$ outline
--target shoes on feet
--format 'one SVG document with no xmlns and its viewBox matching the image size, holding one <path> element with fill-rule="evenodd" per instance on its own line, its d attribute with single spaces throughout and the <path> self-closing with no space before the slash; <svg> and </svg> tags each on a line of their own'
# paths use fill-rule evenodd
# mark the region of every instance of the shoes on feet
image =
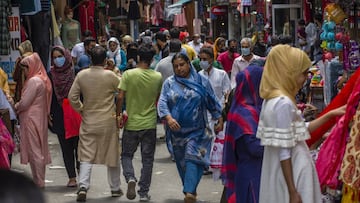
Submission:
<svg viewBox="0 0 360 203">
<path fill-rule="evenodd" d="M 143 195 L 140 195 L 140 197 L 139 201 L 142 202 L 149 202 L 151 198 L 151 196 L 147 194 Z"/>
<path fill-rule="evenodd" d="M 111 191 L 111 196 L 114 197 L 121 197 L 123 195 L 123 191 L 120 189 L 116 191 Z"/>
<path fill-rule="evenodd" d="M 80 202 L 84 202 L 86 201 L 87 189 L 84 187 L 80 187 L 79 191 L 77 193 L 77 201 Z"/>
<path fill-rule="evenodd" d="M 185 194 L 184 203 L 196 203 L 196 196 L 195 195 L 190 193 L 187 193 Z"/>
<path fill-rule="evenodd" d="M 136 195 L 135 187 L 136 185 L 136 181 L 134 180 L 129 180 L 128 185 L 126 197 L 130 200 L 131 200 L 135 199 Z"/>
<path fill-rule="evenodd" d="M 76 178 L 70 178 L 67 184 L 67 187 L 77 187 L 77 185 Z"/>
</svg>

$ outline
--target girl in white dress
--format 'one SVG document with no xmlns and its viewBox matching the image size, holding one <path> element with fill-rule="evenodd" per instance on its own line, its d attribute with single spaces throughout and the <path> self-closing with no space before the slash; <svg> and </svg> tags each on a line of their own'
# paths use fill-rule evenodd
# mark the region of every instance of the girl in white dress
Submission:
<svg viewBox="0 0 360 203">
<path fill-rule="evenodd" d="M 345 107 L 338 108 L 309 123 L 305 123 L 300 111 L 296 106 L 295 96 L 306 80 L 311 62 L 308 56 L 302 50 L 285 45 L 278 45 L 273 47 L 268 56 L 266 62 L 260 85 L 260 96 L 264 99 L 257 132 L 257 137 L 261 140 L 261 144 L 264 145 L 264 153 L 260 186 L 260 193 L 259 202 L 262 203 L 321 203 L 321 193 L 316 170 L 305 141 L 310 137 L 309 133 L 317 128 L 334 116 L 338 116 L 345 113 Z"/>
</svg>

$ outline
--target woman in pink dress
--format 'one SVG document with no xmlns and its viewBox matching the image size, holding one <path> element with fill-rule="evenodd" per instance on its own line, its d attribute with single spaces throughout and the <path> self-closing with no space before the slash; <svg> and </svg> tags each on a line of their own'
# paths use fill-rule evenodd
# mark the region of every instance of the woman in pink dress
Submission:
<svg viewBox="0 0 360 203">
<path fill-rule="evenodd" d="M 20 65 L 24 72 L 26 77 L 22 92 L 21 100 L 15 104 L 15 108 L 20 120 L 20 132 L 21 136 L 20 149 L 20 153 L 21 163 L 24 164 L 30 163 L 31 170 L 34 182 L 40 187 L 45 187 L 45 178 L 46 164 L 52 163 L 48 147 L 48 117 L 50 109 L 52 90 L 51 83 L 48 77 L 45 69 L 38 54 L 34 53 L 24 58 L 20 61 Z"/>
</svg>

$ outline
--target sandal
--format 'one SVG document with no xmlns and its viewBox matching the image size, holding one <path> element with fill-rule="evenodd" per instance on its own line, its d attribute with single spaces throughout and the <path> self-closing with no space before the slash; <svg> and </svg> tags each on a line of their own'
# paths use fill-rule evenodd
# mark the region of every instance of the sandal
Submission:
<svg viewBox="0 0 360 203">
<path fill-rule="evenodd" d="M 67 187 L 77 187 L 77 182 L 75 178 L 70 178 L 68 182 Z"/>
</svg>

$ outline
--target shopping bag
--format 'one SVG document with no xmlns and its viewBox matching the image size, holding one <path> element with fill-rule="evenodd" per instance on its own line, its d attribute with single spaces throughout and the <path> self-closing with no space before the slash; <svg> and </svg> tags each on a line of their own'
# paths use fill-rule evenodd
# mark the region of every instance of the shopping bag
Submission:
<svg viewBox="0 0 360 203">
<path fill-rule="evenodd" d="M 66 98 L 65 97 L 62 104 L 64 121 L 65 135 L 65 139 L 68 139 L 79 135 L 79 133 L 81 122 L 81 115 L 73 109 L 69 102 L 70 101 Z"/>
</svg>

